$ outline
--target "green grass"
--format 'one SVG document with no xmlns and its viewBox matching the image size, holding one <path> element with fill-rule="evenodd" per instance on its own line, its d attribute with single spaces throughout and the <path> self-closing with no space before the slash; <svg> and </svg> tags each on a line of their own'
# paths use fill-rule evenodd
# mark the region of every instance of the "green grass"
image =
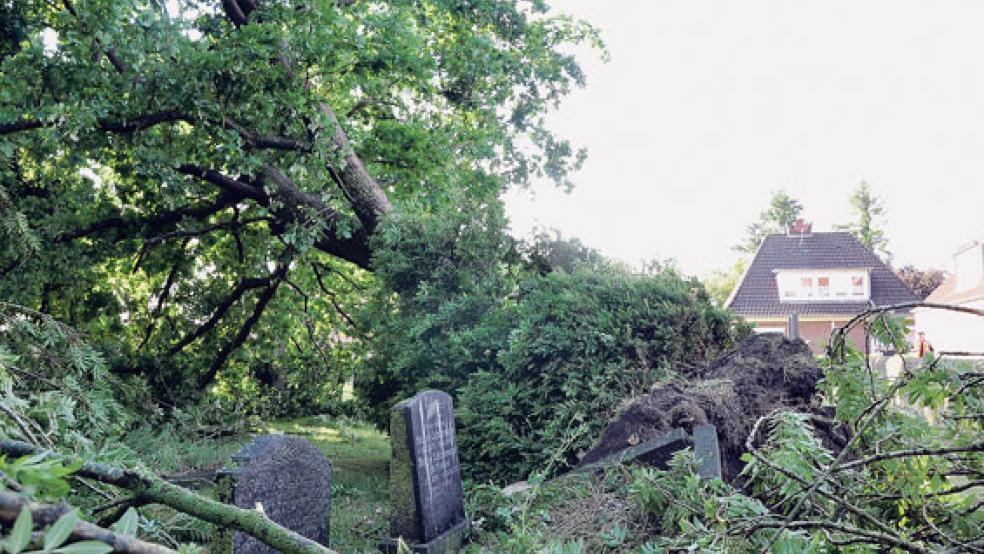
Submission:
<svg viewBox="0 0 984 554">
<path fill-rule="evenodd" d="M 378 541 L 388 530 L 389 523 L 388 504 L 388 466 L 390 455 L 389 438 L 368 424 L 347 419 L 317 416 L 268 424 L 266 431 L 287 433 L 305 438 L 323 451 L 333 466 L 331 519 L 330 528 L 332 548 L 341 552 L 358 554 L 375 553 Z"/>
</svg>

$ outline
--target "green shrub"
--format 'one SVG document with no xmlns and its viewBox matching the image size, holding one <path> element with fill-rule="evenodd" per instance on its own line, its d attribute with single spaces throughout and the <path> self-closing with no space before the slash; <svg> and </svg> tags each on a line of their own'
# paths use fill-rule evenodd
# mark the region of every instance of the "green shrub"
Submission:
<svg viewBox="0 0 984 554">
<path fill-rule="evenodd" d="M 706 359 L 733 345 L 741 330 L 729 314 L 712 306 L 704 289 L 696 281 L 685 279 L 672 269 L 664 267 L 651 274 L 632 274 L 616 269 L 597 268 L 553 273 L 526 280 L 515 306 L 509 309 L 511 327 L 507 344 L 496 356 L 497 363 L 472 375 L 458 393 L 459 448 L 466 471 L 474 479 L 504 481 L 522 478 L 538 468 L 551 473 L 576 465 L 579 452 L 589 447 L 621 404 L 640 393 L 677 361 Z"/>
<path fill-rule="evenodd" d="M 552 473 L 577 463 L 577 452 L 589 446 L 618 405 L 646 388 L 676 361 L 706 359 L 731 346 L 744 329 L 728 313 L 713 306 L 699 281 L 683 278 L 672 266 L 659 264 L 639 275 L 611 262 L 578 242 L 542 235 L 532 244 L 517 243 L 504 232 L 506 222 L 500 210 L 487 206 L 463 206 L 457 218 L 400 215 L 390 219 L 375 239 L 377 290 L 361 315 L 369 352 L 364 371 L 357 372 L 356 388 L 376 424 L 385 429 L 392 404 L 428 388 L 442 389 L 456 397 L 461 458 L 467 476 L 482 481 L 524 478 L 536 468 Z"/>
</svg>

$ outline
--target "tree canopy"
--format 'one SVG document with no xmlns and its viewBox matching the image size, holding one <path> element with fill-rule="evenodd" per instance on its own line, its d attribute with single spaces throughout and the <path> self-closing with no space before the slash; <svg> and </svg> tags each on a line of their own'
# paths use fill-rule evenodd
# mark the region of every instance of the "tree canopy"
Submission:
<svg viewBox="0 0 984 554">
<path fill-rule="evenodd" d="M 569 47 L 582 41 L 601 46 L 595 29 L 584 23 L 549 14 L 545 2 L 492 0 L 300 1 L 144 2 L 27 0 L 0 4 L 0 227 L 7 238 L 0 247 L 0 295 L 21 305 L 33 306 L 77 327 L 114 354 L 111 365 L 117 373 L 146 373 L 162 390 L 191 381 L 201 389 L 213 384 L 219 371 L 235 371 L 284 386 L 284 369 L 329 372 L 342 366 L 354 347 L 344 336 L 357 333 L 350 312 L 367 270 L 374 269 L 373 235 L 382 227 L 407 220 L 390 214 L 453 214 L 466 207 L 480 211 L 496 204 L 501 190 L 546 175 L 562 186 L 585 155 L 544 127 L 544 114 L 585 78 Z"/>
<path fill-rule="evenodd" d="M 891 261 L 892 255 L 888 248 L 888 239 L 882 227 L 883 223 L 881 219 L 884 213 L 884 206 L 882 201 L 879 197 L 875 196 L 871 187 L 867 182 L 861 181 L 849 198 L 853 220 L 849 223 L 835 226 L 836 229 L 848 231 L 855 235 L 864 246 L 887 261 Z"/>
<path fill-rule="evenodd" d="M 757 221 L 747 226 L 746 235 L 742 242 L 734 246 L 735 250 L 745 254 L 754 254 L 768 234 L 785 233 L 802 211 L 803 207 L 799 200 L 792 198 L 785 190 L 779 190 L 772 193 L 768 208 L 761 212 Z"/>
</svg>

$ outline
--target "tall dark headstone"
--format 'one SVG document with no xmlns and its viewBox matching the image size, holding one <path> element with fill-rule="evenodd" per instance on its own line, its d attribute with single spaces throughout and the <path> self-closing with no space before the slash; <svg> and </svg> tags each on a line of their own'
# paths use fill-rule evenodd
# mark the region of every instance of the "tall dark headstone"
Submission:
<svg viewBox="0 0 984 554">
<path fill-rule="evenodd" d="M 459 462 L 456 444 L 454 416 L 451 397 L 445 393 L 431 390 L 422 392 L 395 405 L 391 412 L 390 428 L 391 432 L 392 456 L 390 468 L 391 538 L 382 542 L 381 547 L 385 552 L 395 552 L 400 538 L 415 552 L 433 554 L 457 552 L 461 545 L 466 524 Z"/>
<path fill-rule="evenodd" d="M 232 457 L 232 466 L 219 477 L 218 490 L 220 499 L 242 508 L 262 510 L 271 520 L 308 538 L 327 546 L 329 542 L 330 493 L 331 489 L 332 467 L 321 451 L 302 438 L 283 435 L 260 435 Z M 279 552 L 245 533 L 238 532 L 218 538 L 212 552 L 231 552 L 235 554 L 272 554 Z"/>
<path fill-rule="evenodd" d="M 717 433 L 715 425 L 706 424 L 695 426 L 693 430 L 694 455 L 697 465 L 697 474 L 704 478 L 722 478 L 722 465 Z"/>
</svg>

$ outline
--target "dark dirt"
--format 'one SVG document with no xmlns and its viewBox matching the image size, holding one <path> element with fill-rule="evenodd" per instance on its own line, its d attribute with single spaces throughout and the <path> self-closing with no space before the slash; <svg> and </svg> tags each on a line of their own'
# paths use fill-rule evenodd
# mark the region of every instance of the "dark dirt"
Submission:
<svg viewBox="0 0 984 554">
<path fill-rule="evenodd" d="M 828 446 L 838 450 L 846 443 L 846 435 L 843 430 L 824 423 L 832 414 L 829 409 L 820 407 L 815 397 L 822 372 L 806 344 L 800 340 L 790 340 L 778 334 L 760 334 L 751 336 L 738 348 L 683 380 L 654 387 L 649 393 L 636 400 L 609 425 L 598 442 L 581 460 L 581 465 L 592 463 L 641 441 L 653 439 L 678 426 L 691 433 L 694 426 L 708 423 L 716 426 L 721 450 L 724 481 L 734 481 L 744 466 L 739 457 L 744 453 L 746 440 L 757 419 L 780 407 L 817 415 L 817 432 Z"/>
</svg>

